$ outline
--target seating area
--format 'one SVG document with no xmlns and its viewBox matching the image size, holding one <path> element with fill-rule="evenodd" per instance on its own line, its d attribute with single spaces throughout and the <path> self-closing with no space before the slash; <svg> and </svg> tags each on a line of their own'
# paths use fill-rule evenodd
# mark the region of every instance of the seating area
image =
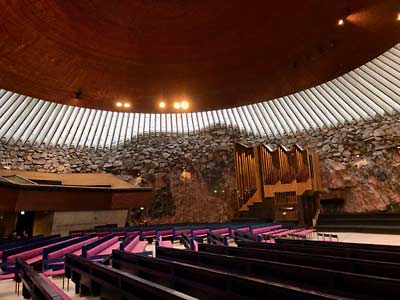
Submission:
<svg viewBox="0 0 400 300">
<path fill-rule="evenodd" d="M 57 236 L 32 238 L 37 249 L 26 245 L 21 241 L 1 244 L 3 253 L 9 253 L 14 246 L 19 252 L 13 253 L 15 260 L 11 273 L 17 285 L 15 290 L 19 294 L 19 283 L 23 283 L 22 294 L 23 298 L 44 299 L 71 299 L 68 293 L 71 280 L 74 285 L 74 292 L 81 296 L 94 297 L 105 300 L 128 299 L 264 299 L 268 297 L 274 299 L 397 299 L 400 288 L 400 246 L 378 245 L 318 240 L 315 230 L 277 223 L 249 223 L 245 224 L 214 224 L 184 227 L 168 226 L 133 228 L 98 228 L 64 237 Z M 24 259 L 26 249 L 42 256 L 40 268 L 36 270 Z M 62 288 L 54 282 L 54 276 L 63 276 Z M 64 278 L 68 281 L 64 287 Z"/>
<path fill-rule="evenodd" d="M 320 241 L 308 241 L 289 239 L 277 239 L 275 244 L 244 241 L 237 238 L 238 246 L 209 243 L 198 243 L 194 237 L 192 238 L 184 234 L 185 238 L 196 242 L 199 251 L 179 249 L 157 245 L 156 258 L 114 250 L 111 257 L 112 267 L 107 275 L 89 270 L 98 266 L 73 255 L 66 255 L 66 277 L 72 279 L 76 286 L 76 292 L 84 295 L 90 292 L 101 297 L 110 294 L 110 290 L 116 288 L 99 286 L 96 282 L 109 278 L 108 282 L 118 282 L 125 280 L 126 274 L 144 279 L 199 299 L 264 299 L 268 296 L 277 299 L 397 299 L 400 282 L 400 264 L 392 261 L 381 261 L 370 257 L 356 258 L 361 244 L 341 243 L 328 243 Z M 399 247 L 376 245 L 369 252 L 383 253 L 395 257 Z M 208 240 L 222 235 L 209 231 Z M 116 292 L 107 299 L 117 299 L 120 292 Z M 335 253 L 323 252 L 334 249 Z M 354 257 L 348 256 L 354 253 Z"/>
<path fill-rule="evenodd" d="M 45 248 L 57 245 L 62 243 L 68 241 L 74 240 L 78 238 L 76 235 L 72 235 L 64 237 L 60 237 L 59 235 L 56 235 L 45 238 L 33 239 L 21 244 L 16 245 L 2 250 L 1 270 L 6 273 L 13 272 L 15 267 L 15 262 L 17 257 L 22 257 L 29 264 L 40 264 L 43 258 L 43 252 Z"/>
</svg>

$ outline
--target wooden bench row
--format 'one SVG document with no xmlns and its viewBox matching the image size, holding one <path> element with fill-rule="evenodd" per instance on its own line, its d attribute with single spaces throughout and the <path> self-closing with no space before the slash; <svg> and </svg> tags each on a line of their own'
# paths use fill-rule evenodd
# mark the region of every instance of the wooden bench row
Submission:
<svg viewBox="0 0 400 300">
<path fill-rule="evenodd" d="M 215 253 L 234 256 L 260 259 L 265 260 L 313 267 L 329 269 L 333 270 L 367 275 L 387 277 L 400 278 L 400 264 L 395 263 L 381 262 L 349 258 L 330 256 L 317 255 L 310 253 L 301 253 L 276 250 L 270 250 L 253 248 L 231 247 L 203 244 L 198 244 L 199 251 Z"/>
<path fill-rule="evenodd" d="M 162 299 L 173 300 L 182 299 L 188 300 L 197 299 L 172 289 L 128 273 L 99 264 L 78 256 L 68 254 L 65 259 L 65 276 L 70 279 L 75 283 L 75 291 L 83 296 L 89 294 L 109 300 L 132 299 Z"/>
<path fill-rule="evenodd" d="M 349 299 L 298 287 L 290 284 L 252 277 L 195 265 L 188 263 L 179 262 L 169 259 L 164 259 L 147 257 L 135 254 L 131 254 L 119 251 L 113 251 L 112 260 L 112 267 L 124 271 L 176 289 L 180 291 L 201 299 L 283 299 Z"/>
<path fill-rule="evenodd" d="M 248 276 L 268 280 L 272 280 L 284 283 L 288 283 L 299 288 L 305 288 L 323 293 L 329 293 L 339 296 L 360 299 L 375 299 L 383 296 L 386 299 L 396 299 L 398 290 L 400 286 L 400 280 L 389 278 L 378 277 L 326 269 L 321 266 L 320 268 L 291 264 L 264 260 L 259 258 L 247 257 L 239 257 L 203 252 L 202 251 L 196 252 L 184 250 L 165 248 L 159 247 L 157 253 L 157 257 L 164 259 L 182 262 Z"/>
<path fill-rule="evenodd" d="M 378 261 L 396 263 L 400 263 L 400 252 L 386 252 L 382 251 L 366 250 L 355 248 L 341 248 L 329 247 L 321 246 L 321 244 L 325 244 L 328 242 L 320 242 L 320 244 L 304 245 L 300 243 L 293 243 L 281 242 L 276 240 L 274 244 L 254 242 L 251 241 L 237 240 L 237 245 L 240 247 L 264 249 L 268 250 L 285 251 L 302 253 L 306 253 L 316 255 L 324 255 L 348 258 L 360 259 Z"/>
<path fill-rule="evenodd" d="M 22 282 L 23 285 L 22 294 L 25 299 L 40 300 L 70 300 L 71 298 L 61 289 L 53 282 L 42 273 L 39 273 L 33 270 L 33 268 L 25 262 L 23 258 L 18 257 L 16 261 L 16 265 L 15 270 L 16 275 L 15 279 L 17 283 Z"/>
<path fill-rule="evenodd" d="M 400 246 L 389 245 L 371 244 L 358 243 L 338 242 L 331 243 L 327 242 L 316 241 L 310 240 L 295 240 L 277 239 L 276 242 L 284 244 L 292 244 L 299 245 L 299 244 L 307 246 L 316 246 L 330 248 L 340 249 L 344 248 L 349 249 L 369 250 L 376 251 L 391 252 L 400 253 Z"/>
</svg>

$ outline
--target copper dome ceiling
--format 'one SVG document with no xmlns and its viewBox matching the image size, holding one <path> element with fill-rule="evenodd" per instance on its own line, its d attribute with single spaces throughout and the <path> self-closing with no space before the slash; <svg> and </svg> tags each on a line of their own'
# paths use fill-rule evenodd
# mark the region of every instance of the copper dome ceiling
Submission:
<svg viewBox="0 0 400 300">
<path fill-rule="evenodd" d="M 99 109 L 116 110 L 115 103 L 121 101 L 131 102 L 130 112 L 158 112 L 157 103 L 161 98 L 169 102 L 184 99 L 190 100 L 192 112 L 238 106 L 287 95 L 316 85 L 337 77 L 374 58 L 400 41 L 400 22 L 396 20 L 400 9 L 399 0 L 377 0 L 322 1 L 318 0 L 244 1 L 235 0 L 227 1 L 204 0 L 200 1 L 167 0 L 163 1 L 138 0 L 112 1 L 45 1 L 27 0 L 23 1 L 0 1 L 0 88 L 55 102 Z M 344 26 L 338 26 L 337 21 L 344 18 Z M 77 91 L 80 99 L 74 99 Z"/>
</svg>

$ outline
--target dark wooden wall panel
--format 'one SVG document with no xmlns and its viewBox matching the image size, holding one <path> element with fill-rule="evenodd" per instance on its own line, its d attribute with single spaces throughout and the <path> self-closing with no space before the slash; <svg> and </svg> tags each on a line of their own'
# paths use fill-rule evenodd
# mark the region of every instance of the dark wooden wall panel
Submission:
<svg viewBox="0 0 400 300">
<path fill-rule="evenodd" d="M 25 191 L 20 191 L 16 205 L 16 210 L 40 211 L 49 210 L 63 211 L 67 210 L 71 211 L 76 210 L 93 210 L 110 209 L 111 197 L 111 193 L 106 193 L 99 191 L 92 191 L 88 192 L 82 191 L 56 191 L 46 190 L 42 191 L 36 190 L 31 190 Z"/>
<path fill-rule="evenodd" d="M 137 192 L 123 192 L 113 193 L 112 198 L 112 209 L 135 208 L 140 207 L 142 206 L 147 208 L 150 207 L 153 197 L 153 195 L 152 191 L 139 191 Z"/>
<path fill-rule="evenodd" d="M 16 202 L 18 197 L 18 191 L 19 190 L 6 187 L 1 187 L 0 185 L 0 211 L 14 211 L 15 209 Z"/>
</svg>

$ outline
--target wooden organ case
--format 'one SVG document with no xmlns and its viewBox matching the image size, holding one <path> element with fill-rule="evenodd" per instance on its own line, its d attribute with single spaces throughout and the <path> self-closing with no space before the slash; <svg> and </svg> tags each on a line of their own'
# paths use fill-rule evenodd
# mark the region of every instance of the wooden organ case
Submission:
<svg viewBox="0 0 400 300">
<path fill-rule="evenodd" d="M 260 217 L 260 210 L 263 213 L 262 218 L 271 219 L 277 221 L 288 221 L 311 225 L 317 209 L 317 203 L 318 193 L 321 189 L 318 155 L 315 151 L 308 149 L 304 149 L 298 145 L 294 145 L 290 150 L 283 145 L 279 145 L 275 148 L 264 144 L 252 147 L 248 147 L 242 144 L 235 144 L 236 175 L 238 195 L 238 210 L 249 217 L 253 215 Z M 256 211 L 252 215 L 252 210 Z"/>
</svg>

